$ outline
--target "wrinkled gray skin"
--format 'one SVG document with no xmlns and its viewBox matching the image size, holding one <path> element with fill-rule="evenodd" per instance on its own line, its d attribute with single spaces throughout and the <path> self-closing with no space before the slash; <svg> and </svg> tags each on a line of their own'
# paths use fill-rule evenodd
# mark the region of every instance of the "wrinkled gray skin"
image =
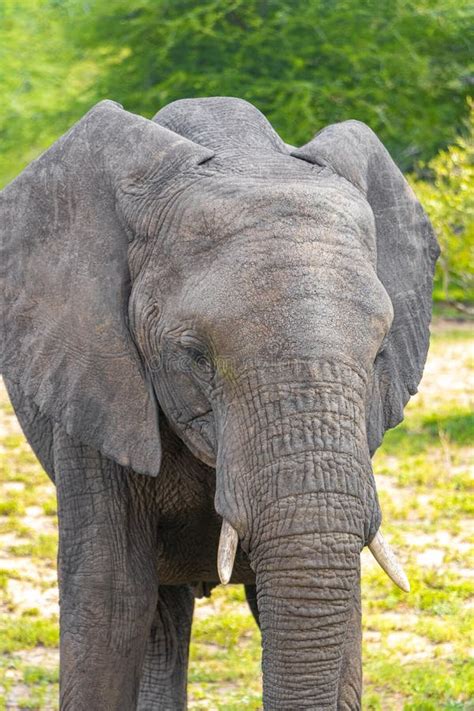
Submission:
<svg viewBox="0 0 474 711">
<path fill-rule="evenodd" d="M 187 652 L 193 605 L 192 583 L 202 592 L 217 582 L 216 554 L 222 515 L 238 530 L 240 545 L 232 581 L 244 583 L 262 631 L 264 709 L 360 709 L 361 692 L 359 551 L 374 537 L 381 520 L 370 460 L 386 429 L 397 424 L 420 379 L 428 347 L 432 275 L 438 249 L 426 217 L 391 158 L 369 128 L 355 120 L 327 127 L 303 148 L 287 147 L 255 107 L 234 98 L 177 101 L 160 111 L 153 122 L 131 114 L 112 102 L 101 102 L 3 191 L 1 206 L 5 275 L 2 323 L 3 372 L 17 415 L 36 454 L 57 486 L 59 506 L 59 577 L 61 604 L 61 709 L 185 709 Z"/>
</svg>

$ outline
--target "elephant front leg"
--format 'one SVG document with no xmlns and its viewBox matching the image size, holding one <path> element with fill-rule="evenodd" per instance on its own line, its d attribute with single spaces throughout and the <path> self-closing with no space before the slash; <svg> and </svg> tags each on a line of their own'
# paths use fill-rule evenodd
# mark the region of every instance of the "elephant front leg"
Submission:
<svg viewBox="0 0 474 711">
<path fill-rule="evenodd" d="M 58 504 L 59 529 L 60 645 L 60 694 L 62 711 L 81 711 L 85 709 L 107 711 L 133 711 L 136 707 L 145 649 L 156 608 L 158 592 L 157 567 L 157 525 L 154 501 L 154 480 L 136 475 L 104 458 L 96 451 L 73 440 L 57 427 L 54 434 L 54 449 Z"/>
<path fill-rule="evenodd" d="M 187 675 L 190 638 L 194 605 L 194 596 L 190 586 L 160 586 L 158 604 L 151 630 L 144 662 L 137 711 L 183 711 L 187 706 Z"/>
</svg>

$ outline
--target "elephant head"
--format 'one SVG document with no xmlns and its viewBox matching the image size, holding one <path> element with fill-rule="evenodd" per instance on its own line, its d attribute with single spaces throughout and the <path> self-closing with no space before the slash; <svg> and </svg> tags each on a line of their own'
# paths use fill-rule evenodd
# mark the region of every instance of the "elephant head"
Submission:
<svg viewBox="0 0 474 711">
<path fill-rule="evenodd" d="M 378 534 L 381 518 L 370 460 L 386 429 L 402 420 L 403 408 L 420 380 L 428 346 L 432 279 L 438 248 L 426 216 L 384 147 L 368 127 L 354 120 L 329 126 L 302 148 L 287 147 L 256 108 L 238 99 L 215 98 L 179 101 L 162 109 L 153 122 L 129 113 L 113 102 L 101 102 L 3 192 L 5 295 L 3 373 L 33 399 L 43 413 L 63 424 L 69 434 L 138 473 L 158 476 L 161 457 L 159 418 L 164 416 L 195 456 L 216 469 L 216 510 L 224 520 L 219 563 L 222 578 L 229 579 L 238 538 L 256 574 L 263 643 L 264 701 L 267 709 L 357 708 L 360 693 L 359 640 L 360 550 L 370 543 L 384 566 L 403 587 L 408 584 Z"/>
</svg>

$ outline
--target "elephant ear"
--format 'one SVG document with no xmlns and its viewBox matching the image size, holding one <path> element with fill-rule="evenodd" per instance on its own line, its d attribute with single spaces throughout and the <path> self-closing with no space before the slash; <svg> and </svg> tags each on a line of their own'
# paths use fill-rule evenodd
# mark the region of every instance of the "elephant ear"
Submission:
<svg viewBox="0 0 474 711">
<path fill-rule="evenodd" d="M 128 247 L 134 232 L 134 218 L 145 224 L 144 209 L 159 192 L 163 183 L 179 171 L 187 171 L 213 155 L 208 151 L 162 127 L 125 111 L 113 102 L 105 101 L 97 105 L 51 148 L 22 172 L 0 195 L 3 278 L 0 331 L 3 346 L 1 370 L 8 380 L 18 385 L 43 414 L 62 424 L 69 434 L 125 466 L 143 474 L 158 475 L 161 454 L 156 405 L 144 367 L 128 328 L 128 302 L 130 290 Z"/>
<path fill-rule="evenodd" d="M 415 394 L 422 375 L 429 344 L 429 326 L 431 318 L 432 286 L 435 263 L 439 255 L 439 248 L 429 221 L 414 193 L 382 144 L 370 128 L 359 121 L 347 121 L 324 128 L 305 146 L 291 151 L 293 156 L 331 169 L 349 181 L 361 191 L 373 211 L 375 221 L 378 276 L 391 299 L 394 311 L 394 319 L 382 350 L 375 360 L 372 390 L 367 417 L 367 429 L 370 452 L 374 452 L 381 442 L 386 429 L 396 426 L 403 418 L 403 410 L 411 395 Z"/>
</svg>

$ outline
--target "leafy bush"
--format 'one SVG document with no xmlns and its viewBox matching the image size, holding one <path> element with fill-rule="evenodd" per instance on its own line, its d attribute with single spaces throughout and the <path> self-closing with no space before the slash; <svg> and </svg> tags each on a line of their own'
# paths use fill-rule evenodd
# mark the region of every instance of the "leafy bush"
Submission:
<svg viewBox="0 0 474 711">
<path fill-rule="evenodd" d="M 207 95 L 236 95 L 256 103 L 288 142 L 302 144 L 324 125 L 347 118 L 357 118 L 372 125 L 404 170 L 418 159 L 427 159 L 454 137 L 460 126 L 470 79 L 468 68 L 471 56 L 472 6 L 469 0 L 233 0 L 143 0 L 134 4 L 127 0 L 89 0 L 89 12 L 84 12 L 84 3 L 69 3 L 77 12 L 72 43 L 77 35 L 97 61 L 111 61 L 99 77 L 100 92 L 124 102 L 132 110 L 151 115 L 161 106 L 177 98 Z"/>
<path fill-rule="evenodd" d="M 241 0 L 66 0 L 4 0 L 0 5 L 0 93 L 4 99 L 0 107 L 1 147 L 5 162 L 0 168 L 0 183 L 10 178 L 99 99 L 106 97 L 122 102 L 127 109 L 150 116 L 165 104 L 177 98 L 208 95 L 235 95 L 252 101 L 265 113 L 287 142 L 306 143 L 322 125 L 353 117 L 368 123 L 380 136 L 403 170 L 413 166 L 417 159 L 427 160 L 456 137 L 465 113 L 465 99 L 472 80 L 471 61 L 473 37 L 471 0 Z"/>
<path fill-rule="evenodd" d="M 472 0 L 228 0 L 64 0 L 3 0 L 0 5 L 0 96 L 0 186 L 8 181 L 103 97 L 121 101 L 126 109 L 149 116 L 174 99 L 207 95 L 236 95 L 251 101 L 265 113 L 286 141 L 302 145 L 322 126 L 351 117 L 364 121 L 375 130 L 403 170 L 412 169 L 418 160 L 426 161 L 421 174 L 412 181 L 436 228 L 443 250 L 437 274 L 437 298 L 455 300 L 474 297 L 468 261 L 473 238 L 472 201 L 468 191 L 472 184 L 472 122 L 469 136 L 458 138 L 466 111 L 466 99 L 472 80 Z"/>
<path fill-rule="evenodd" d="M 445 301 L 461 302 L 474 300 L 474 276 L 473 272 L 474 260 L 474 102 L 470 102 L 470 114 L 465 135 L 460 135 L 454 144 L 443 150 L 434 158 L 419 168 L 419 172 L 426 177 L 422 179 L 412 176 L 411 181 L 414 189 L 429 215 L 438 237 L 442 251 L 437 268 L 435 298 Z"/>
</svg>

